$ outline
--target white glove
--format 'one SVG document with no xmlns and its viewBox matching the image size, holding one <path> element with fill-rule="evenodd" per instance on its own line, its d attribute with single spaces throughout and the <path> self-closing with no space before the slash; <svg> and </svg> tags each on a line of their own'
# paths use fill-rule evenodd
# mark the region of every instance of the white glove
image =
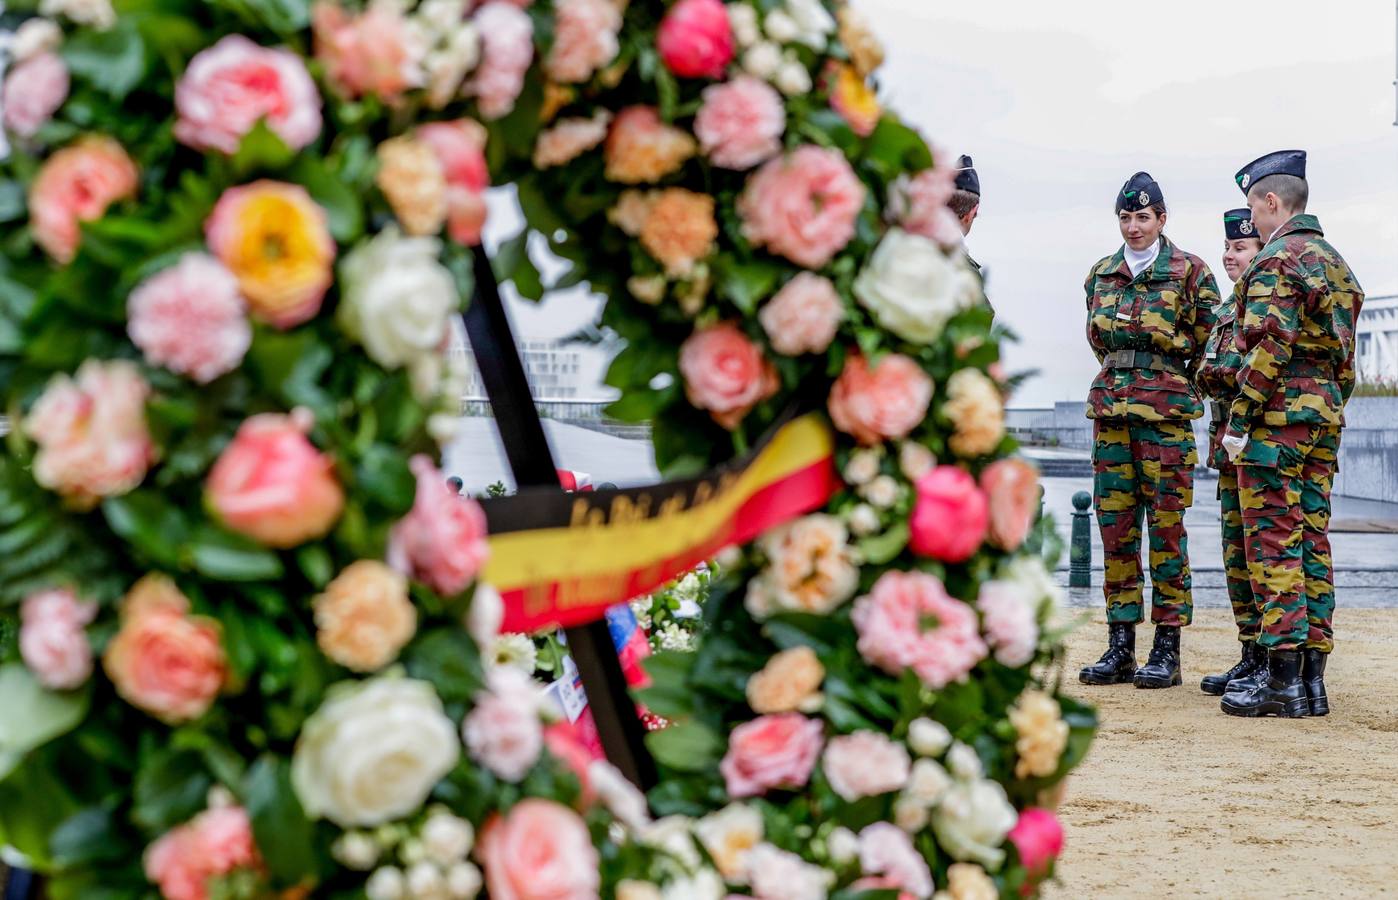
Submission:
<svg viewBox="0 0 1398 900">
<path fill-rule="evenodd" d="M 1230 462 L 1235 462 L 1244 450 L 1248 442 L 1247 436 L 1239 437 L 1231 435 L 1226 435 L 1221 442 Z"/>
</svg>

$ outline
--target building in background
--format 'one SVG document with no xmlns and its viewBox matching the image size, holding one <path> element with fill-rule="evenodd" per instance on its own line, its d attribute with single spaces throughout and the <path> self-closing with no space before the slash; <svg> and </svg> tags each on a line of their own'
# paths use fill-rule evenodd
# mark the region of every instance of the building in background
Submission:
<svg viewBox="0 0 1398 900">
<path fill-rule="evenodd" d="M 586 365 L 585 352 L 578 346 L 557 341 L 523 340 L 517 345 L 531 390 L 541 414 L 550 418 L 577 420 L 603 419 L 605 407 L 618 396 L 612 388 L 597 384 L 596 373 Z M 452 341 L 451 354 L 456 360 L 464 360 L 468 372 L 461 411 L 468 416 L 491 415 L 485 387 L 468 346 L 462 339 Z"/>
<path fill-rule="evenodd" d="M 1360 382 L 1371 384 L 1398 384 L 1398 294 L 1365 298 L 1357 327 L 1356 367 Z"/>
</svg>

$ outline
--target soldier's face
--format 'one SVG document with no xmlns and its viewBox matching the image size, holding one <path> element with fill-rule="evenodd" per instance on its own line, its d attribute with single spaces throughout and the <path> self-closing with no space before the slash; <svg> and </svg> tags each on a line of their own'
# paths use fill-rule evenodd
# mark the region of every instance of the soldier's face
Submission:
<svg viewBox="0 0 1398 900">
<path fill-rule="evenodd" d="M 1226 240 L 1223 258 L 1224 268 L 1230 280 L 1236 281 L 1245 268 L 1261 249 L 1262 245 L 1260 240 L 1255 238 L 1243 238 L 1232 240 Z"/>
<path fill-rule="evenodd" d="M 1141 251 L 1151 246 L 1159 236 L 1165 224 L 1166 216 L 1157 214 L 1152 208 L 1137 211 L 1123 210 L 1118 213 L 1120 231 L 1124 241 L 1132 250 Z"/>
</svg>

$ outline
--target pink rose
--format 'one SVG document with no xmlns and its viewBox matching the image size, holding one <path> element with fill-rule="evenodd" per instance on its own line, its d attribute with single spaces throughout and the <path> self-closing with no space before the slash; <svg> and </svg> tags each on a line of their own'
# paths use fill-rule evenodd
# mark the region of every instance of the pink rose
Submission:
<svg viewBox="0 0 1398 900">
<path fill-rule="evenodd" d="M 864 203 L 867 191 L 842 153 L 833 149 L 803 145 L 787 156 L 770 159 L 749 180 L 738 201 L 738 211 L 742 219 L 744 236 L 755 246 L 765 246 L 770 251 L 809 269 L 821 269 L 854 237 L 856 219 Z"/>
<path fill-rule="evenodd" d="M 762 308 L 758 317 L 774 349 L 783 354 L 795 356 L 805 353 L 823 353 L 830 345 L 844 316 L 843 305 L 833 283 L 823 276 L 802 271 L 786 283 Z"/>
<path fill-rule="evenodd" d="M 1039 510 L 1039 493 L 1038 472 L 1034 465 L 1020 458 L 1007 458 L 996 461 L 985 468 L 980 477 L 980 486 L 989 499 L 989 524 L 988 541 L 997 548 L 1008 551 L 1017 550 L 1023 543 Z"/>
<path fill-rule="evenodd" d="M 505 0 L 494 0 L 482 6 L 474 15 L 474 22 L 482 38 L 481 60 L 472 79 L 466 84 L 466 94 L 476 96 L 481 116 L 489 120 L 500 119 L 511 112 L 523 87 L 525 75 L 532 61 L 534 50 L 532 21 L 527 13 Z"/>
<path fill-rule="evenodd" d="M 344 505 L 344 493 L 335 476 L 333 458 L 319 451 L 306 437 L 313 424 L 309 411 L 297 410 L 290 415 L 262 413 L 245 420 L 213 466 L 206 482 L 206 498 L 214 514 L 228 527 L 271 547 L 288 548 L 325 535 L 338 519 Z"/>
<path fill-rule="evenodd" d="M 13 68 L 5 79 L 3 89 L 3 100 L 0 104 L 4 114 L 3 126 L 23 138 L 33 137 L 42 126 L 50 120 L 67 98 L 70 87 L 69 72 L 61 57 L 52 51 L 44 51 L 23 61 Z"/>
<path fill-rule="evenodd" d="M 733 323 L 725 322 L 693 332 L 681 347 L 678 367 L 684 380 L 687 397 L 696 408 L 708 410 L 717 423 L 732 431 L 753 406 L 773 395 L 780 385 L 772 362 L 764 359 L 760 349 Z"/>
<path fill-rule="evenodd" d="M 1032 806 L 1020 812 L 1017 822 L 1007 836 L 1017 849 L 1021 862 L 1032 875 L 1040 877 L 1046 874 L 1050 865 L 1061 854 L 1064 844 L 1064 829 L 1052 810 Z"/>
<path fill-rule="evenodd" d="M 387 556 L 389 563 L 397 570 L 428 585 L 440 594 L 447 596 L 459 594 L 471 583 L 490 553 L 486 537 L 487 525 L 483 510 L 475 500 L 458 496 L 448 485 L 442 472 L 424 454 L 412 457 L 410 466 L 417 479 L 415 503 L 411 511 L 395 525 L 390 533 Z"/>
<path fill-rule="evenodd" d="M 75 256 L 80 240 L 79 223 L 97 221 L 112 203 L 133 196 L 137 190 L 138 173 L 134 163 L 118 143 L 107 137 L 89 136 L 52 154 L 44 163 L 31 184 L 28 196 L 32 231 L 36 243 L 58 262 L 66 264 Z"/>
<path fill-rule="evenodd" d="M 785 108 L 781 95 L 764 81 L 747 75 L 741 75 L 730 81 L 705 88 L 702 95 L 703 101 L 694 121 L 694 129 L 702 148 L 714 165 L 735 170 L 745 170 L 764 162 L 780 152 L 782 135 L 785 129 Z"/>
<path fill-rule="evenodd" d="M 39 446 L 33 465 L 34 478 L 40 485 L 60 493 L 79 509 L 89 509 L 104 497 L 123 495 L 140 484 L 157 455 L 145 421 L 145 402 L 150 389 L 135 365 L 129 362 L 88 359 L 79 367 L 75 380 L 61 374 L 53 377 L 23 423 L 25 430 Z"/>
<path fill-rule="evenodd" d="M 883 735 L 870 731 L 858 731 L 852 734 L 834 737 L 828 743 L 823 756 L 822 767 L 834 792 L 848 802 L 853 802 L 864 797 L 890 793 L 901 789 L 907 784 L 910 772 L 911 760 L 905 747 Z"/>
<path fill-rule="evenodd" d="M 251 344 L 252 332 L 236 277 L 208 254 L 192 252 L 182 256 L 177 264 L 143 281 L 130 295 L 127 302 L 128 334 L 151 365 L 163 366 L 203 384 L 237 368 Z"/>
<path fill-rule="evenodd" d="M 719 766 L 730 797 L 737 798 L 760 795 L 771 789 L 797 789 L 807 784 L 823 743 L 823 726 L 820 720 L 810 719 L 795 712 L 762 716 L 734 728 L 729 737 L 728 749 Z"/>
<path fill-rule="evenodd" d="M 1003 665 L 1015 668 L 1026 665 L 1033 659 L 1039 636 L 1035 607 L 1024 597 L 1022 586 L 1012 582 L 990 580 L 981 583 L 977 603 L 984 619 L 986 636 L 995 650 L 995 658 Z"/>
<path fill-rule="evenodd" d="M 888 211 L 893 221 L 906 231 L 934 241 L 944 246 L 958 245 L 963 237 L 959 222 L 947 205 L 953 193 L 956 170 L 952 164 L 939 158 L 937 165 L 911 176 L 900 176 L 890 188 Z"/>
<path fill-rule="evenodd" d="M 492 900 L 593 900 L 600 890 L 599 857 L 585 823 L 575 812 L 558 803 L 531 797 L 518 803 L 503 817 L 497 816 L 489 821 L 481 833 L 477 853 L 484 866 L 487 891 Z"/>
<path fill-rule="evenodd" d="M 245 136 L 262 120 L 291 150 L 299 150 L 314 142 L 322 130 L 321 99 L 301 57 L 287 50 L 261 47 L 242 35 L 231 34 L 194 56 L 175 87 L 175 105 L 178 118 L 173 133 L 183 143 L 198 150 L 217 150 L 229 155 L 236 152 Z"/>
<path fill-rule="evenodd" d="M 951 563 L 963 562 L 974 554 L 986 536 L 989 516 L 988 501 L 971 476 L 963 470 L 954 466 L 940 465 L 925 474 L 916 483 L 917 498 L 910 521 L 910 547 L 915 554 Z"/>
<path fill-rule="evenodd" d="M 657 49 L 664 65 L 679 77 L 720 78 L 734 55 L 735 44 L 726 8 L 721 0 L 680 0 L 667 10 L 656 35 Z"/>
<path fill-rule="evenodd" d="M 442 169 L 447 185 L 446 198 L 448 235 L 454 241 L 464 246 L 473 246 L 479 243 L 486 216 L 485 190 L 489 185 L 489 173 L 484 151 L 486 140 L 485 128 L 471 119 L 459 119 L 454 121 L 429 123 L 416 128 L 416 137 L 432 149 Z"/>
<path fill-rule="evenodd" d="M 262 864 L 247 812 L 241 807 L 229 806 L 209 809 L 163 835 L 145 851 L 144 864 L 146 877 L 158 886 L 163 897 L 169 900 L 207 900 L 209 879 L 241 869 L 259 869 Z"/>
<path fill-rule="evenodd" d="M 391 104 L 396 102 L 406 90 L 423 86 L 425 79 L 422 64 L 426 47 L 415 38 L 401 11 L 393 3 L 370 3 L 363 12 L 350 13 L 335 0 L 323 0 L 312 7 L 312 21 L 316 58 L 324 65 L 328 81 L 342 94 L 353 97 L 372 93 Z"/>
<path fill-rule="evenodd" d="M 879 444 L 884 440 L 905 437 L 926 418 L 934 387 L 932 380 L 912 358 L 896 353 L 885 354 L 871 370 L 863 355 L 855 353 L 847 357 L 841 374 L 832 387 L 828 400 L 828 408 L 834 425 L 866 446 Z"/>
<path fill-rule="evenodd" d="M 520 782 L 537 762 L 543 747 L 543 729 L 540 721 L 538 693 L 530 676 L 511 666 L 497 666 L 487 674 L 488 691 L 478 696 L 476 705 L 462 723 L 463 736 L 470 756 L 501 779 L 512 782 Z"/>
<path fill-rule="evenodd" d="M 868 594 L 857 599 L 851 616 L 858 635 L 857 648 L 867 662 L 895 676 L 911 668 L 928 687 L 940 689 L 950 682 L 963 680 L 969 672 L 988 652 L 979 634 L 977 616 L 970 606 L 949 596 L 940 580 L 928 573 L 888 571 L 881 576 Z"/>
<path fill-rule="evenodd" d="M 934 882 L 927 861 L 916 849 L 907 833 L 889 822 L 877 822 L 864 828 L 859 835 L 859 855 L 862 872 L 871 875 L 880 875 L 892 881 L 893 885 L 917 898 L 928 898 L 933 894 Z"/>
<path fill-rule="evenodd" d="M 104 650 L 103 666 L 119 695 L 133 705 L 170 725 L 197 719 L 209 709 L 227 679 L 227 666 L 218 621 L 189 614 L 190 602 L 167 576 L 154 574 L 145 576 L 133 586 L 122 603 L 120 629 Z"/>
<path fill-rule="evenodd" d="M 97 609 L 95 604 L 79 601 L 72 591 L 66 588 L 42 591 L 28 596 L 22 604 L 19 644 L 22 659 L 42 685 L 55 690 L 70 690 L 81 686 L 91 675 L 93 664 L 93 651 L 83 628 L 95 618 Z"/>
<path fill-rule="evenodd" d="M 559 0 L 555 5 L 554 42 L 544 65 L 545 71 L 553 81 L 561 83 L 577 83 L 586 81 L 598 70 L 605 67 L 616 57 L 619 50 L 617 35 L 621 26 L 621 8 L 611 0 Z"/>
</svg>

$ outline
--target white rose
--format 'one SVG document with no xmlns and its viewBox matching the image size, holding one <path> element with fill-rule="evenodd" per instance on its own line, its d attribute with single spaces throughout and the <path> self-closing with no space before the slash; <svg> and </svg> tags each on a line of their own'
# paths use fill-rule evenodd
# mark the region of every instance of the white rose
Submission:
<svg viewBox="0 0 1398 900">
<path fill-rule="evenodd" d="M 460 862 L 450 867 L 446 873 L 446 886 L 448 894 L 453 900 L 473 900 L 480 892 L 482 885 L 482 876 L 480 870 L 474 865 L 468 862 Z"/>
<path fill-rule="evenodd" d="M 632 829 L 642 829 L 651 822 L 648 804 L 644 794 L 613 765 L 603 760 L 594 760 L 588 767 L 588 781 L 600 800 L 618 821 Z"/>
<path fill-rule="evenodd" d="M 844 478 L 849 484 L 857 486 L 866 484 L 878 476 L 880 465 L 880 452 L 870 449 L 860 449 L 852 452 L 844 470 Z"/>
<path fill-rule="evenodd" d="M 474 69 L 480 60 L 481 44 L 479 33 L 471 23 L 464 23 L 452 33 L 444 48 L 429 53 L 424 62 L 429 105 L 435 109 L 440 109 L 449 103 L 458 93 L 466 76 Z"/>
<path fill-rule="evenodd" d="M 820 0 L 786 0 L 786 11 L 795 24 L 799 33 L 795 39 L 818 51 L 823 51 L 827 43 L 827 36 L 835 32 L 837 23 Z"/>
<path fill-rule="evenodd" d="M 778 9 L 768 13 L 764 21 L 764 29 L 768 38 L 778 43 L 789 43 L 795 41 L 801 34 L 800 27 L 794 18 L 785 11 Z"/>
<path fill-rule="evenodd" d="M 914 834 L 923 830 L 930 821 L 930 811 L 927 805 L 906 794 L 901 794 L 894 804 L 894 822 L 897 827 L 910 834 Z"/>
<path fill-rule="evenodd" d="M 406 884 L 409 894 L 416 900 L 447 900 L 447 890 L 446 881 L 440 868 L 434 863 L 425 861 L 413 865 L 406 874 Z"/>
<path fill-rule="evenodd" d="M 871 506 L 867 504 L 859 504 L 851 510 L 848 519 L 851 532 L 859 536 L 865 536 L 876 532 L 881 524 L 877 511 Z"/>
<path fill-rule="evenodd" d="M 979 779 L 983 776 L 983 769 L 981 761 L 975 750 L 967 744 L 956 741 L 947 755 L 947 766 L 954 777 L 963 781 Z"/>
<path fill-rule="evenodd" d="M 692 836 L 694 822 L 690 818 L 678 815 L 671 815 L 655 821 L 637 830 L 637 836 L 642 844 L 667 853 L 689 870 L 699 869 L 703 862 Z"/>
<path fill-rule="evenodd" d="M 775 76 L 782 63 L 782 54 L 778 45 L 769 41 L 760 41 L 747 49 L 743 54 L 742 63 L 744 70 L 749 74 L 764 80 L 769 80 Z"/>
<path fill-rule="evenodd" d="M 949 319 L 975 302 L 977 290 L 975 277 L 959 259 L 948 255 L 932 240 L 894 228 L 887 233 L 855 280 L 853 290 L 857 300 L 871 312 L 880 325 L 912 343 L 930 344 L 939 337 Z"/>
<path fill-rule="evenodd" d="M 116 15 L 110 0 L 42 0 L 39 7 L 40 15 L 50 17 L 62 15 L 77 24 L 90 26 L 100 30 L 105 30 L 115 25 Z"/>
<path fill-rule="evenodd" d="M 436 351 L 447 337 L 449 316 L 457 308 L 458 296 L 452 276 L 438 260 L 442 242 L 432 237 L 405 237 L 391 226 L 367 242 L 356 247 L 341 261 L 341 298 L 337 315 L 338 323 L 349 336 L 361 343 L 372 360 L 389 369 L 406 366 L 418 357 Z"/>
<path fill-rule="evenodd" d="M 1031 602 L 1035 609 L 1036 616 L 1042 613 L 1046 605 L 1052 609 L 1065 604 L 1066 600 L 1062 588 L 1057 584 L 1040 557 L 1034 555 L 1016 557 L 1008 561 L 1002 568 L 1002 580 L 1013 582 L 1021 587 L 1025 596 L 1031 598 Z"/>
<path fill-rule="evenodd" d="M 718 812 L 702 817 L 695 826 L 695 832 L 726 881 L 735 884 L 746 884 L 748 880 L 747 864 L 750 850 L 761 842 L 764 836 L 764 825 L 760 811 L 734 802 Z"/>
<path fill-rule="evenodd" d="M 1017 821 L 1017 815 L 1000 784 L 989 779 L 954 783 L 933 815 L 933 828 L 940 844 L 954 858 L 962 861 L 973 860 L 993 869 L 1004 863 L 1005 852 L 1000 848 L 1007 834 Z"/>
<path fill-rule="evenodd" d="M 762 900 L 824 900 L 835 881 L 834 874 L 820 867 L 807 863 L 799 856 L 765 843 L 750 850 L 748 865 L 754 896 Z"/>
<path fill-rule="evenodd" d="M 909 726 L 908 743 L 914 752 L 921 756 L 940 756 L 952 743 L 951 734 L 944 725 L 932 719 L 921 717 L 913 721 Z"/>
<path fill-rule="evenodd" d="M 801 61 L 793 57 L 789 57 L 782 62 L 774 77 L 773 84 L 783 93 L 789 96 L 795 96 L 811 92 L 812 82 L 809 71 Z"/>
<path fill-rule="evenodd" d="M 400 861 L 411 866 L 427 859 L 427 851 L 422 841 L 415 837 L 404 841 L 399 848 Z"/>
<path fill-rule="evenodd" d="M 447 812 L 433 812 L 423 825 L 420 836 L 428 856 L 442 866 L 449 866 L 465 859 L 473 847 L 475 836 L 473 827 L 469 821 Z"/>
<path fill-rule="evenodd" d="M 688 877 L 675 880 L 666 885 L 661 895 L 661 900 L 722 900 L 726 895 L 726 889 L 722 878 L 713 869 L 705 868 Z"/>
<path fill-rule="evenodd" d="M 888 475 L 880 475 L 862 489 L 862 494 L 873 506 L 879 509 L 888 509 L 896 503 L 900 490 L 897 481 Z"/>
<path fill-rule="evenodd" d="M 491 647 L 499 632 L 504 614 L 502 597 L 495 588 L 484 582 L 477 582 L 466 618 L 465 627 L 481 650 Z"/>
<path fill-rule="evenodd" d="M 756 9 L 746 3 L 728 3 L 727 9 L 730 25 L 735 39 L 740 47 L 746 48 L 754 44 L 761 39 L 758 18 Z"/>
<path fill-rule="evenodd" d="M 58 49 L 61 44 L 63 35 L 58 25 L 49 19 L 34 17 L 26 20 L 16 29 L 11 39 L 10 52 L 12 63 L 17 64 L 41 53 Z"/>
<path fill-rule="evenodd" d="M 375 871 L 365 883 L 365 893 L 369 900 L 399 900 L 404 897 L 406 888 L 403 873 L 395 867 L 387 866 Z"/>
<path fill-rule="evenodd" d="M 446 34 L 462 22 L 465 16 L 467 4 L 466 0 L 424 0 L 417 7 L 416 16 L 438 35 Z"/>
<path fill-rule="evenodd" d="M 913 764 L 908 784 L 905 790 L 908 796 L 929 807 L 934 806 L 939 803 L 952 783 L 947 771 L 935 760 L 923 757 Z"/>
<path fill-rule="evenodd" d="M 343 865 L 352 870 L 359 871 L 366 871 L 374 867 L 380 857 L 380 849 L 377 842 L 369 835 L 363 832 L 347 832 L 339 837 L 332 845 L 332 856 Z"/>
<path fill-rule="evenodd" d="M 857 834 L 842 825 L 834 829 L 827 840 L 827 848 L 829 856 L 832 862 L 839 866 L 843 866 L 852 862 L 858 857 L 859 849 L 859 840 Z"/>
<path fill-rule="evenodd" d="M 326 818 L 342 827 L 374 825 L 404 817 L 420 808 L 435 784 L 451 770 L 460 757 L 461 744 L 431 683 L 395 676 L 380 677 L 332 686 L 320 708 L 306 721 L 293 753 L 291 779 L 296 794 L 308 816 Z"/>
<path fill-rule="evenodd" d="M 936 458 L 928 448 L 914 441 L 909 440 L 902 443 L 900 447 L 899 456 L 900 470 L 909 481 L 915 482 L 924 474 L 936 465 Z"/>
</svg>

